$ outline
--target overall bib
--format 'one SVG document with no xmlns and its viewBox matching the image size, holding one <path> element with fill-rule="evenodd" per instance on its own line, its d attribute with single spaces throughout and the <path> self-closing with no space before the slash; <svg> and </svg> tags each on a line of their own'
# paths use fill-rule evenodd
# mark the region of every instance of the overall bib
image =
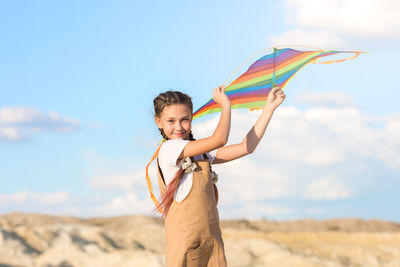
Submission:
<svg viewBox="0 0 400 267">
<path fill-rule="evenodd" d="M 219 222 L 219 216 L 216 203 L 214 184 L 211 178 L 210 171 L 210 164 L 208 160 L 196 160 L 197 167 L 193 172 L 193 181 L 191 190 L 184 200 L 180 202 L 173 201 L 165 218 L 166 250 L 166 263 L 167 267 L 227 267 L 223 242 Z M 158 180 L 160 191 L 163 192 L 166 186 L 159 167 L 158 168 Z"/>
</svg>

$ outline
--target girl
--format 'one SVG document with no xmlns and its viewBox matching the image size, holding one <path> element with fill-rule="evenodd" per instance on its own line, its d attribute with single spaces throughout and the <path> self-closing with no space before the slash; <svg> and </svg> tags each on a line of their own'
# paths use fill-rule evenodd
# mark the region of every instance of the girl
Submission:
<svg viewBox="0 0 400 267">
<path fill-rule="evenodd" d="M 219 216 L 216 204 L 218 200 L 218 195 L 215 184 L 217 178 L 211 170 L 210 164 L 217 164 L 226 162 L 236 159 L 253 152 L 262 138 L 275 109 L 284 101 L 285 95 L 279 87 L 274 87 L 269 94 L 264 108 L 258 120 L 241 143 L 225 146 L 229 136 L 231 116 L 230 101 L 224 91 L 224 85 L 213 89 L 213 99 L 222 109 L 219 122 L 214 132 L 210 137 L 194 140 L 191 130 L 193 107 L 190 97 L 180 92 L 170 91 L 161 94 L 154 99 L 155 121 L 165 141 L 159 148 L 157 163 L 158 167 L 158 179 L 162 200 L 158 207 L 165 217 L 166 249 L 166 263 L 168 267 L 197 266 L 226 266 L 226 260 L 219 222 Z"/>
</svg>

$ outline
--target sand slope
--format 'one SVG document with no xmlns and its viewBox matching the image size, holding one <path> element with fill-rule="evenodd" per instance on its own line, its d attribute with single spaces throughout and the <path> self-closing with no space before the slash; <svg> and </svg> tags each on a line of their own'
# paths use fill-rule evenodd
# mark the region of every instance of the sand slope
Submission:
<svg viewBox="0 0 400 267">
<path fill-rule="evenodd" d="M 119 266 L 164 266 L 164 230 L 161 219 L 144 216 L 131 216 L 108 218 L 91 218 L 86 220 L 72 217 L 17 213 L 11 213 L 0 216 L 0 267 L 17 266 L 44 266 L 48 267 L 91 266 Z M 236 220 L 222 222 L 222 226 L 227 258 L 229 266 L 388 266 L 400 266 L 400 224 L 376 220 L 365 221 L 357 219 L 338 219 L 322 221 L 305 220 L 281 222 Z"/>
</svg>

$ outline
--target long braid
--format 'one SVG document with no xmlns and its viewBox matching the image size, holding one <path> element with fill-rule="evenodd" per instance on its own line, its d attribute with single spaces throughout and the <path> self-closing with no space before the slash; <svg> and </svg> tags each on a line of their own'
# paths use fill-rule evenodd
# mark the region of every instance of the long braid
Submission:
<svg viewBox="0 0 400 267">
<path fill-rule="evenodd" d="M 190 130 L 189 136 L 189 140 L 192 141 L 196 140 L 196 138 L 195 140 L 192 133 Z"/>
<path fill-rule="evenodd" d="M 165 140 L 169 140 L 169 139 L 166 135 L 163 129 L 164 128 L 158 128 L 160 132 L 160 133 Z"/>
</svg>

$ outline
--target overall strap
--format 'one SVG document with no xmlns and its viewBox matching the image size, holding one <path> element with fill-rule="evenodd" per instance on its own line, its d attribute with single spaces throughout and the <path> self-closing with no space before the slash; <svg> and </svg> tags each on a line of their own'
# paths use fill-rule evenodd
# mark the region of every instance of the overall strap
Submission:
<svg viewBox="0 0 400 267">
<path fill-rule="evenodd" d="M 203 159 L 208 160 L 209 160 L 209 158 L 205 152 L 203 155 Z M 210 172 L 212 172 L 211 163 L 211 161 L 209 165 Z"/>
<path fill-rule="evenodd" d="M 218 189 L 215 183 L 213 184 L 215 193 L 216 204 L 218 204 L 219 196 Z M 209 158 L 205 152 L 203 155 L 203 159 L 209 160 Z M 212 170 L 211 163 L 210 161 L 209 168 L 210 173 L 214 172 Z"/>
<path fill-rule="evenodd" d="M 164 174 L 163 176 L 161 168 L 159 164 L 159 160 L 157 157 L 157 165 L 158 171 L 163 182 L 164 186 L 166 186 L 165 179 L 164 178 Z"/>
</svg>

